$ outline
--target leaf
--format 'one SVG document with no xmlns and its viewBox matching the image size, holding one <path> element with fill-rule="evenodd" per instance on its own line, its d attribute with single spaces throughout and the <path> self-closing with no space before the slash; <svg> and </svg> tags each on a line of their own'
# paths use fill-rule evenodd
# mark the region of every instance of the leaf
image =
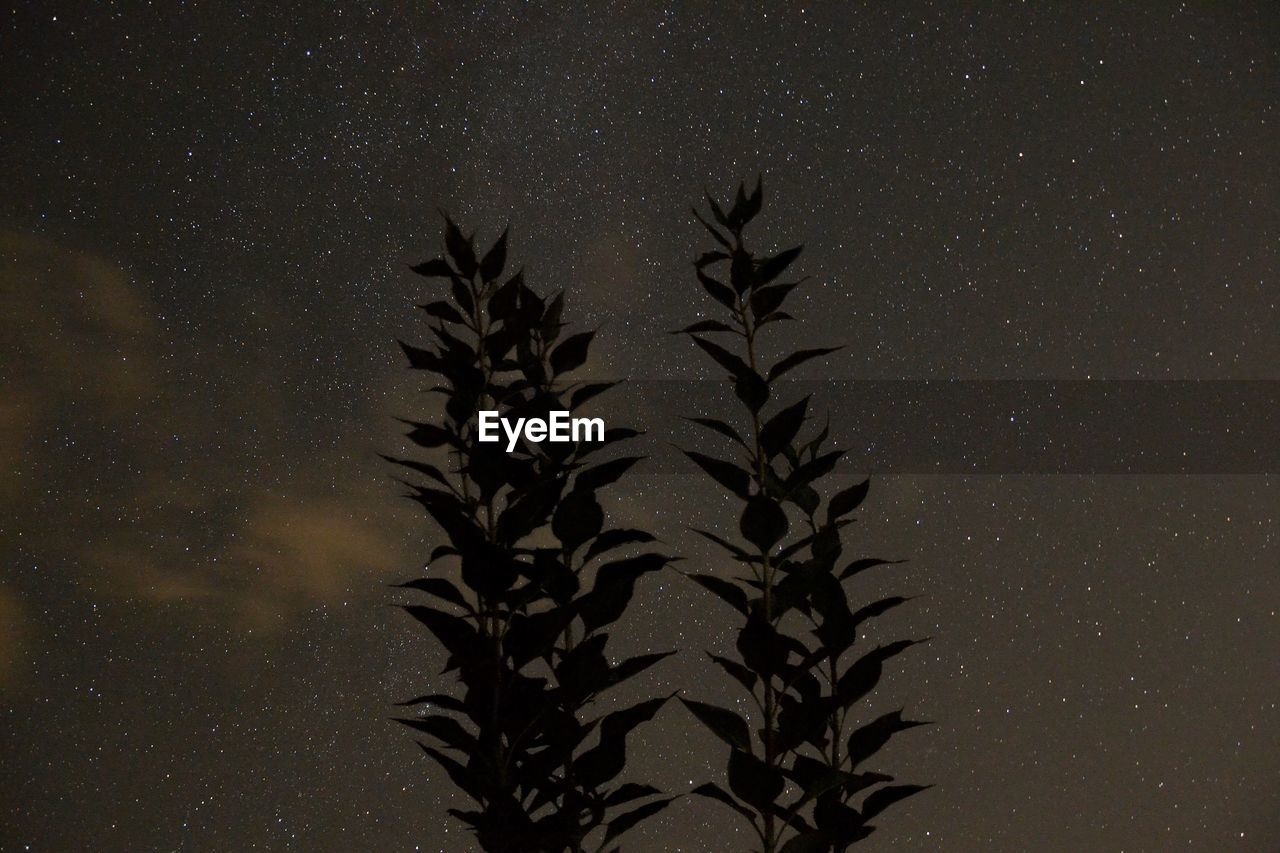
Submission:
<svg viewBox="0 0 1280 853">
<path fill-rule="evenodd" d="M 695 267 L 700 269 L 714 263 L 729 259 L 730 255 L 721 251 L 716 250 L 714 251 L 706 252 L 699 256 L 694 262 Z"/>
<path fill-rule="evenodd" d="M 739 378 L 750 375 L 754 375 L 754 371 L 738 356 L 713 342 L 690 334 L 691 339 L 734 377 Z"/>
<path fill-rule="evenodd" d="M 736 583 L 704 573 L 685 573 L 687 577 L 713 593 L 740 612 L 744 616 L 748 614 L 748 601 L 746 592 Z"/>
<path fill-rule="evenodd" d="M 837 347 L 819 348 L 796 351 L 774 365 L 768 372 L 767 381 L 772 382 L 794 368 L 811 359 L 841 350 L 842 346 Z"/>
<path fill-rule="evenodd" d="M 840 578 L 842 581 L 873 567 L 883 565 L 893 565 L 908 562 L 905 560 L 889 560 L 877 558 L 862 558 L 852 562 L 841 571 Z"/>
<path fill-rule="evenodd" d="M 748 668 L 766 678 L 782 670 L 785 666 L 788 653 L 787 647 L 782 643 L 775 628 L 760 613 L 758 608 L 752 608 L 745 625 L 736 638 L 736 646 Z"/>
<path fill-rule="evenodd" d="M 903 640 L 878 647 L 857 660 L 839 677 L 836 688 L 835 697 L 841 706 L 847 708 L 871 692 L 877 684 L 881 676 L 884 662 L 920 642 L 915 640 Z"/>
<path fill-rule="evenodd" d="M 650 720 L 670 697 L 661 697 L 643 702 L 626 709 L 608 714 L 601 720 L 599 742 L 576 759 L 574 767 L 580 784 L 589 789 L 593 789 L 617 776 L 622 770 L 625 763 L 625 738 L 640 723 Z"/>
<path fill-rule="evenodd" d="M 598 383 L 592 383 L 583 385 L 572 392 L 570 399 L 570 410 L 576 410 L 588 401 L 602 393 L 609 390 L 619 384 L 618 382 L 602 382 Z"/>
<path fill-rule="evenodd" d="M 660 794 L 660 790 L 651 785 L 628 782 L 620 786 L 604 797 L 603 804 L 607 807 L 618 805 L 643 797 Z"/>
<path fill-rule="evenodd" d="M 512 616 L 502 640 L 504 654 L 511 658 L 513 667 L 518 670 L 535 659 L 548 656 L 554 644 L 576 615 L 571 610 L 566 608 L 555 608 L 532 614 L 518 613 Z"/>
<path fill-rule="evenodd" d="M 432 578 L 418 578 L 402 584 L 394 585 L 400 588 L 407 588 L 419 590 L 461 607 L 469 611 L 473 609 L 471 605 L 453 583 L 444 578 L 434 577 Z"/>
<path fill-rule="evenodd" d="M 448 486 L 449 482 L 442 471 L 434 465 L 410 459 L 401 459 L 382 454 L 378 454 L 385 460 L 393 464 L 404 467 L 422 474 L 443 485 Z"/>
<path fill-rule="evenodd" d="M 463 278 L 471 278 L 477 270 L 477 263 L 474 251 L 473 240 L 464 237 L 454 222 L 446 215 L 446 231 L 445 235 L 446 249 Z"/>
<path fill-rule="evenodd" d="M 668 652 L 653 653 L 631 657 L 611 668 L 609 681 L 611 686 L 618 684 L 636 675 L 675 653 L 673 650 Z"/>
<path fill-rule="evenodd" d="M 428 628 L 450 654 L 462 660 L 473 659 L 482 654 L 487 641 L 482 639 L 474 627 L 463 618 L 434 608 L 422 605 L 406 605 L 403 609 Z"/>
<path fill-rule="evenodd" d="M 657 800 L 643 805 L 632 811 L 615 818 L 607 824 L 607 829 L 602 844 L 606 844 L 631 828 L 641 821 L 665 809 L 675 799 L 675 797 Z"/>
<path fill-rule="evenodd" d="M 415 444 L 428 449 L 440 447 L 447 444 L 456 444 L 455 436 L 447 430 L 435 424 L 408 422 L 414 427 L 406 436 Z"/>
<path fill-rule="evenodd" d="M 859 764 L 869 758 L 886 744 L 894 734 L 920 726 L 928 725 L 928 723 L 903 719 L 901 709 L 881 716 L 852 732 L 847 740 L 847 755 L 851 763 L 850 766 L 856 769 Z"/>
<path fill-rule="evenodd" d="M 781 321 L 791 321 L 796 318 L 782 311 L 773 311 L 763 318 L 758 320 L 755 327 L 758 329 L 768 324 Z"/>
<path fill-rule="evenodd" d="M 807 396 L 774 415 L 761 429 L 759 440 L 767 459 L 773 459 L 785 448 L 791 445 L 806 417 L 810 396 Z"/>
<path fill-rule="evenodd" d="M 768 553 L 773 546 L 785 536 L 789 526 L 786 514 L 778 503 L 765 495 L 750 496 L 740 519 L 740 531 L 743 537 L 757 547 L 761 553 Z"/>
<path fill-rule="evenodd" d="M 454 718 L 441 715 L 434 715 L 424 718 L 395 718 L 395 721 L 414 729 L 431 735 L 447 746 L 467 754 L 473 751 L 476 745 L 476 738 L 465 730 L 461 724 Z"/>
<path fill-rule="evenodd" d="M 438 372 L 443 369 L 444 364 L 439 354 L 433 351 L 420 348 L 397 340 L 408 361 L 411 369 L 420 370 L 429 370 Z"/>
<path fill-rule="evenodd" d="M 424 752 L 433 758 L 446 772 L 455 785 L 474 799 L 482 802 L 484 798 L 484 791 L 475 773 L 454 759 L 435 748 L 419 743 Z"/>
<path fill-rule="evenodd" d="M 742 224 L 744 225 L 750 222 L 760 211 L 762 207 L 762 176 L 758 175 L 756 188 L 740 205 L 740 213 Z"/>
<path fill-rule="evenodd" d="M 882 812 L 891 805 L 928 789 L 933 786 L 907 785 L 893 785 L 883 787 L 869 794 L 863 802 L 861 811 L 864 819 L 869 820 Z"/>
<path fill-rule="evenodd" d="M 732 440 L 745 447 L 747 446 L 745 441 L 737 431 L 730 425 L 724 421 L 712 418 L 698 417 L 685 418 L 685 419 L 710 429 Z"/>
<path fill-rule="evenodd" d="M 574 485 L 575 490 L 593 492 L 597 489 L 615 482 L 629 469 L 645 457 L 636 456 L 620 457 L 587 469 L 578 472 Z"/>
<path fill-rule="evenodd" d="M 475 304 L 473 295 L 468 285 L 464 283 L 462 279 L 455 277 L 451 283 L 451 293 L 454 299 L 466 314 L 471 315 L 475 315 Z"/>
<path fill-rule="evenodd" d="M 867 479 L 840 492 L 831 498 L 828 507 L 828 520 L 834 520 L 849 514 L 865 500 L 869 490 L 871 480 Z"/>
<path fill-rule="evenodd" d="M 451 278 L 455 276 L 455 272 L 443 258 L 434 258 L 425 262 L 409 267 L 413 272 L 426 277 L 445 278 Z"/>
<path fill-rule="evenodd" d="M 517 272 L 492 295 L 489 300 L 489 308 L 492 316 L 501 319 L 506 320 L 514 316 L 518 308 L 518 302 L 519 294 L 524 287 L 523 280 L 523 270 Z"/>
<path fill-rule="evenodd" d="M 687 334 L 709 332 L 736 332 L 737 330 L 720 321 L 712 319 L 707 319 L 695 323 L 672 334 Z"/>
<path fill-rule="evenodd" d="M 710 193 L 706 191 L 705 195 L 717 223 L 724 227 L 729 227 L 729 221 L 725 213 L 721 207 Z"/>
<path fill-rule="evenodd" d="M 680 696 L 680 700 L 690 712 L 718 737 L 733 748 L 751 753 L 751 741 L 750 730 L 746 721 L 739 715 L 733 711 L 710 704 L 686 699 Z"/>
<path fill-rule="evenodd" d="M 816 832 L 805 832 L 794 836 L 782 846 L 780 853 L 826 853 L 832 848 L 824 833 Z"/>
<path fill-rule="evenodd" d="M 706 291 L 718 302 L 727 308 L 734 309 L 736 305 L 736 296 L 730 288 L 718 280 L 708 275 L 699 269 L 696 273 L 698 280 Z"/>
<path fill-rule="evenodd" d="M 731 791 L 742 800 L 753 806 L 762 813 L 772 813 L 774 802 L 781 794 L 785 786 L 785 781 L 778 769 L 768 765 L 750 753 L 735 749 L 730 754 L 728 766 L 728 779 Z"/>
<path fill-rule="evenodd" d="M 634 584 L 639 577 L 663 567 L 673 559 L 657 553 L 651 553 L 604 564 L 597 572 L 592 590 L 579 599 L 578 610 L 588 633 L 619 619 L 634 593 Z"/>
<path fill-rule="evenodd" d="M 595 537 L 601 530 L 604 518 L 602 508 L 591 492 L 575 489 L 560 501 L 553 516 L 552 531 L 565 549 L 571 552 L 583 543 Z"/>
<path fill-rule="evenodd" d="M 501 235 L 484 257 L 479 266 L 480 278 L 486 282 L 494 281 L 500 276 L 505 266 L 507 251 L 508 230 L 504 230 Z"/>
<path fill-rule="evenodd" d="M 727 792 L 714 783 L 705 783 L 693 789 L 690 793 L 696 795 L 715 800 L 729 806 L 754 824 L 754 813 L 736 800 Z"/>
<path fill-rule="evenodd" d="M 647 543 L 655 541 L 655 537 L 644 530 L 624 528 L 618 528 L 605 531 L 599 534 L 590 545 L 583 558 L 583 562 L 587 563 L 596 556 L 609 550 L 629 544 Z"/>
<path fill-rule="evenodd" d="M 777 278 L 802 252 L 804 246 L 795 246 L 761 261 L 758 267 L 757 274 L 760 284 L 767 284 Z"/>
<path fill-rule="evenodd" d="M 733 290 L 740 295 L 744 294 L 757 284 L 756 270 L 753 257 L 742 249 L 735 249 L 732 255 L 730 273 Z"/>
<path fill-rule="evenodd" d="M 829 473 L 844 455 L 844 451 L 836 450 L 822 455 L 803 464 L 797 468 L 787 477 L 786 488 L 790 490 L 802 485 L 808 485 Z"/>
<path fill-rule="evenodd" d="M 693 211 L 694 216 L 702 224 L 718 243 L 727 248 L 732 246 L 725 237 L 713 226 L 705 220 L 695 208 Z M 713 213 L 719 208 L 713 207 Z M 718 215 L 717 222 L 720 218 Z"/>
<path fill-rule="evenodd" d="M 759 412 L 768 400 L 770 395 L 770 389 L 767 381 L 753 371 L 736 379 L 734 385 L 735 395 L 754 413 Z"/>
<path fill-rule="evenodd" d="M 750 302 L 753 315 L 758 318 L 767 318 L 780 313 L 777 309 L 782 305 L 789 294 L 800 282 L 790 282 L 761 288 L 753 293 Z M 765 319 L 760 319 L 757 323 L 757 328 L 765 323 Z"/>
<path fill-rule="evenodd" d="M 749 563 L 761 561 L 758 556 L 749 554 L 743 549 L 711 532 L 695 528 L 687 528 L 692 532 L 716 544 L 741 561 Z"/>
<path fill-rule="evenodd" d="M 864 606 L 853 614 L 854 621 L 859 623 L 868 619 L 874 618 L 912 599 L 901 596 L 890 596 Z"/>
<path fill-rule="evenodd" d="M 464 318 L 450 302 L 439 300 L 420 306 L 428 315 L 452 323 L 463 324 L 466 322 Z"/>
<path fill-rule="evenodd" d="M 568 337 L 553 349 L 550 355 L 550 364 L 554 374 L 558 376 L 581 366 L 587 359 L 589 346 L 595 332 L 583 332 Z"/>
<path fill-rule="evenodd" d="M 744 499 L 750 497 L 751 476 L 749 472 L 730 462 L 693 451 L 681 451 L 721 485 L 734 494 Z"/>
<path fill-rule="evenodd" d="M 758 676 L 744 665 L 731 659 L 715 655 L 708 652 L 708 656 L 738 682 L 749 692 L 753 692 L 758 680 Z"/>
<path fill-rule="evenodd" d="M 449 711 L 464 712 L 467 708 L 460 699 L 444 694 L 427 694 L 395 705 L 403 707 L 424 704 L 433 705 Z"/>
</svg>

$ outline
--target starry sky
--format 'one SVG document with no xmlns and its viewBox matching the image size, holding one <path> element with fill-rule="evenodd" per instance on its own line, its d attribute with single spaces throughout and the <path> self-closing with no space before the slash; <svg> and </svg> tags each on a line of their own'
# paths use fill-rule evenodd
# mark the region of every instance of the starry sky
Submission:
<svg viewBox="0 0 1280 853">
<path fill-rule="evenodd" d="M 708 241 L 687 212 L 706 186 L 721 194 L 763 172 L 767 199 L 756 237 L 766 246 L 805 242 L 802 271 L 814 275 L 781 342 L 849 343 L 804 374 L 847 410 L 835 438 L 864 448 L 879 439 L 857 416 L 859 381 L 1164 381 L 1182 395 L 1225 379 L 1248 400 L 1274 400 L 1280 373 L 1280 12 L 1269 4 L 660 4 L 304 4 L 20 2 L 0 22 L 0 828 L 2 850 L 470 850 L 467 836 L 441 813 L 460 799 L 390 718 L 391 702 L 426 691 L 442 660 L 386 587 L 417 572 L 437 535 L 405 503 L 376 453 L 403 447 L 395 421 L 422 404 L 393 340 L 420 336 L 424 284 L 405 267 L 439 251 L 440 207 L 490 239 L 510 222 L 513 252 L 540 290 L 568 289 L 568 320 L 601 331 L 587 370 L 654 388 L 713 376 L 669 331 L 708 311 L 688 262 Z M 1051 474 L 972 427 L 981 465 L 932 449 L 928 420 L 912 428 L 913 464 L 879 466 L 851 549 L 912 560 L 864 585 L 865 593 L 921 593 L 885 631 L 937 639 L 889 673 L 874 701 L 939 723 L 896 740 L 882 756 L 895 774 L 937 786 L 888 812 L 866 850 L 1274 850 L 1280 847 L 1280 542 L 1276 455 L 1207 456 L 1189 467 L 1141 466 L 1080 453 Z M 641 693 L 690 684 L 689 696 L 730 704 L 736 695 L 700 652 L 729 648 L 732 628 L 719 604 L 675 574 L 643 583 L 616 651 L 683 649 L 639 680 Z M 650 527 L 691 560 L 716 561 L 680 531 L 685 522 L 733 527 L 729 506 L 672 460 L 641 471 L 608 511 Z M 670 706 L 632 742 L 635 773 L 677 793 L 723 772 L 722 747 Z M 726 810 L 686 798 L 629 836 L 634 851 L 746 850 L 749 832 Z M 1103 415 L 1134 443 L 1147 433 L 1141 406 Z M 1239 430 L 1202 448 L 1265 449 L 1266 441 Z"/>
</svg>

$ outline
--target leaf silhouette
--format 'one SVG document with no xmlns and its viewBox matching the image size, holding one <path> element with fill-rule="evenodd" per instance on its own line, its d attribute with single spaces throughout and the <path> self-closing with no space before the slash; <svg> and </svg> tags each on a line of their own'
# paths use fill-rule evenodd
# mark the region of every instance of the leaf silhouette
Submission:
<svg viewBox="0 0 1280 853">
<path fill-rule="evenodd" d="M 798 351 L 788 356 L 777 363 L 769 370 L 767 378 L 769 382 L 776 380 L 789 371 L 809 360 L 838 351 L 844 347 L 825 347 Z"/>
<path fill-rule="evenodd" d="M 710 653 L 708 657 L 745 691 L 761 714 L 757 731 L 730 708 L 681 700 L 713 733 L 732 747 L 725 773 L 731 793 L 713 782 L 697 786 L 692 793 L 727 804 L 751 823 L 763 853 L 838 853 L 872 833 L 865 819 L 919 786 L 880 786 L 893 780 L 887 775 L 846 770 L 876 752 L 893 732 L 917 724 L 889 715 L 850 733 L 845 723 L 856 718 L 855 705 L 870 696 L 881 680 L 884 663 L 916 642 L 908 640 L 883 645 L 849 663 L 847 652 L 858 644 L 860 622 L 883 615 L 909 599 L 897 595 L 854 606 L 842 581 L 887 560 L 856 558 L 839 569 L 845 546 L 841 537 L 869 492 L 866 481 L 827 495 L 825 519 L 818 516 L 824 500 L 822 481 L 846 455 L 827 448 L 831 424 L 807 432 L 810 397 L 774 407 L 772 384 L 806 362 L 836 351 L 839 347 L 808 348 L 787 354 L 760 375 L 761 331 L 793 317 L 781 309 L 803 279 L 779 283 L 802 253 L 799 246 L 762 258 L 750 250 L 743 232 L 762 208 L 762 181 L 750 193 L 742 183 L 728 211 L 709 197 L 712 223 L 697 216 L 721 247 L 701 253 L 694 265 L 698 282 L 725 308 L 720 318 L 703 318 L 684 329 L 711 360 L 727 373 L 746 418 L 706 412 L 688 419 L 710 430 L 730 451 L 747 457 L 740 463 L 691 449 L 681 449 L 737 500 L 738 531 L 751 548 L 740 547 L 712 530 L 688 529 L 712 542 L 748 570 L 733 582 L 706 571 L 687 571 L 688 577 L 732 606 L 740 618 L 734 643 L 742 662 Z M 698 335 L 727 331 L 737 333 L 720 344 Z M 848 802 L 869 790 L 861 813 Z M 706 272 L 728 268 L 728 284 Z M 748 423 L 742 431 L 729 424 Z"/>
<path fill-rule="evenodd" d="M 651 533 L 631 527 L 604 531 L 604 513 L 596 491 L 619 482 L 639 458 L 631 455 L 588 465 L 589 454 L 640 434 L 625 425 L 607 429 L 604 440 L 539 446 L 521 440 L 510 454 L 496 444 L 477 442 L 475 414 L 482 405 L 509 417 L 547 417 L 550 411 L 573 410 L 613 387 L 614 381 L 570 385 L 556 378 L 586 363 L 593 332 L 565 333 L 563 291 L 544 299 L 527 284 L 521 270 L 498 284 L 507 266 L 507 231 L 477 260 L 474 239 L 445 217 L 446 256 L 414 266 L 415 273 L 449 282 L 425 303 L 430 345 L 399 344 L 411 367 L 434 375 L 432 392 L 443 397 L 443 416 L 423 422 L 407 420 L 409 442 L 449 456 L 448 464 L 384 456 L 426 482 L 402 481 L 438 536 L 427 564 L 450 557 L 460 571 L 460 582 L 435 575 L 413 579 L 401 586 L 432 596 L 434 606 L 414 604 L 403 607 L 448 654 L 443 676 L 456 679 L 447 692 L 426 692 L 406 704 L 429 712 L 399 721 L 442 746 L 419 745 L 474 803 L 447 812 L 468 826 L 482 850 L 503 853 L 578 850 L 593 831 L 611 840 L 669 803 L 656 788 L 639 783 L 605 787 L 625 767 L 625 737 L 649 717 L 665 698 L 600 718 L 591 714 L 594 697 L 654 666 L 672 652 L 638 654 L 611 665 L 605 653 L 608 626 L 622 618 L 640 577 L 665 567 L 672 558 L 646 553 L 587 569 L 588 562 L 618 547 L 654 541 Z M 588 737 L 599 732 L 597 743 L 584 751 Z"/>
<path fill-rule="evenodd" d="M 733 711 L 710 704 L 682 698 L 680 700 L 686 708 L 715 734 L 732 748 L 750 753 L 751 749 L 751 738 L 749 728 L 745 720 Z"/>
</svg>

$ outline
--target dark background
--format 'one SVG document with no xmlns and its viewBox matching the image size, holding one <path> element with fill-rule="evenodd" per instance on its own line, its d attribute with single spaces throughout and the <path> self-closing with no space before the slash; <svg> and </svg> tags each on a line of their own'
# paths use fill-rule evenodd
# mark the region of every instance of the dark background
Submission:
<svg viewBox="0 0 1280 853">
<path fill-rule="evenodd" d="M 722 195 L 762 170 L 767 196 L 758 242 L 805 241 L 802 269 L 816 277 L 777 344 L 849 342 L 849 349 L 808 367 L 808 379 L 1278 380 L 1280 14 L 1272 4 L 791 4 L 635 3 L 589 7 L 446 4 L 15 4 L 0 23 L 0 847 L 39 850 L 469 850 L 467 837 L 441 811 L 460 801 L 390 716 L 390 703 L 430 686 L 441 659 L 384 587 L 420 567 L 434 534 L 404 503 L 374 451 L 401 447 L 392 416 L 421 410 L 392 338 L 418 335 L 423 286 L 404 266 L 438 251 L 441 206 L 490 240 L 507 222 L 534 287 L 569 289 L 569 319 L 601 330 L 589 373 L 655 380 L 713 375 L 684 342 L 662 335 L 708 310 L 688 263 L 709 242 L 687 213 L 705 186 Z M 891 670 L 874 700 L 940 723 L 894 742 L 882 758 L 898 776 L 938 786 L 887 813 L 868 850 L 1272 850 L 1280 848 L 1280 591 L 1275 470 L 1132 476 L 1081 469 L 1035 477 L 995 462 L 980 477 L 879 471 L 853 549 L 912 561 L 864 586 L 927 596 L 882 627 L 892 635 L 937 637 Z M 618 650 L 682 648 L 639 687 L 688 686 L 690 696 L 729 703 L 734 693 L 698 650 L 727 645 L 733 627 L 718 603 L 674 574 L 646 583 L 618 635 Z M 611 511 L 654 527 L 688 557 L 711 558 L 679 529 L 692 518 L 731 529 L 735 522 L 710 486 L 664 462 L 636 478 Z M 637 773 L 675 792 L 718 776 L 722 747 L 671 706 L 633 741 Z M 749 832 L 718 805 L 685 799 L 634 834 L 629 850 L 744 850 Z M 834 425 L 838 440 L 863 442 L 856 418 Z M 1117 416 L 1132 433 L 1142 411 Z"/>
</svg>

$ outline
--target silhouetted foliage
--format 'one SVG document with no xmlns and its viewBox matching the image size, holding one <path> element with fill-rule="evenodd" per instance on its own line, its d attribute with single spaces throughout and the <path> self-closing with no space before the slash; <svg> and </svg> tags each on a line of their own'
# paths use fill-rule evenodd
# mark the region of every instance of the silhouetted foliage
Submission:
<svg viewBox="0 0 1280 853">
<path fill-rule="evenodd" d="M 894 561 L 874 559 L 843 560 L 842 532 L 868 493 L 865 481 L 832 495 L 823 503 L 818 484 L 840 461 L 844 451 L 827 448 L 828 428 L 806 432 L 811 398 L 771 406 L 779 378 L 802 363 L 835 351 L 838 347 L 801 349 L 769 365 L 761 363 L 758 343 L 764 327 L 793 318 L 782 310 L 801 281 L 780 280 L 802 249 L 798 246 L 764 258 L 753 254 L 744 243 L 743 230 L 762 209 L 762 187 L 749 193 L 743 184 L 727 211 L 708 194 L 711 221 L 693 211 L 719 246 L 694 261 L 697 279 L 728 321 L 707 318 L 681 330 L 726 373 L 742 408 L 746 430 L 722 419 L 691 418 L 728 441 L 741 462 L 686 450 L 691 460 L 742 503 L 739 527 L 744 546 L 708 531 L 695 531 L 731 555 L 748 573 L 729 580 L 705 572 L 687 575 L 733 608 L 743 618 L 735 644 L 741 660 L 711 655 L 713 661 L 750 693 L 761 722 L 756 732 L 736 711 L 682 698 L 689 711 L 730 747 L 726 788 L 710 782 L 693 791 L 731 807 L 751 823 L 765 853 L 821 853 L 844 850 L 873 832 L 871 821 L 890 805 L 924 789 L 921 785 L 892 784 L 892 777 L 862 767 L 895 733 L 920 725 L 897 712 L 881 715 L 854 729 L 856 707 L 877 685 L 884 663 L 919 641 L 904 640 L 856 653 L 860 625 L 908 600 L 895 595 L 854 609 L 843 582 L 872 567 Z M 729 337 L 727 348 L 709 338 L 711 334 Z"/>
<path fill-rule="evenodd" d="M 477 410 L 494 408 L 505 417 L 547 417 L 551 411 L 572 411 L 614 383 L 570 383 L 565 376 L 586 361 L 592 332 L 563 335 L 563 292 L 544 300 L 525 284 L 520 271 L 501 281 L 506 263 L 506 233 L 483 256 L 446 216 L 445 255 L 412 267 L 417 274 L 442 281 L 441 296 L 420 307 L 432 318 L 433 345 L 425 349 L 401 343 L 412 367 L 435 375 L 445 414 L 442 422 L 410 423 L 409 439 L 450 461 L 443 466 L 415 459 L 389 459 L 415 473 L 411 494 L 448 538 L 431 553 L 427 576 L 402 584 L 435 600 L 405 607 L 449 652 L 445 673 L 456 672 L 459 690 L 434 692 L 401 704 L 426 709 L 424 714 L 399 721 L 430 738 L 420 746 L 476 804 L 449 813 L 469 825 L 486 851 L 580 851 L 597 829 L 591 849 L 606 849 L 620 834 L 670 803 L 654 786 L 615 782 L 626 762 L 626 737 L 636 726 L 650 719 L 670 697 L 652 699 L 596 719 L 584 719 L 584 709 L 600 694 L 653 665 L 671 652 L 637 656 L 611 666 L 606 656 L 607 628 L 623 615 L 638 579 L 665 566 L 672 558 L 651 551 L 633 552 L 655 538 L 640 529 L 607 528 L 596 491 L 617 481 L 639 458 L 623 456 L 599 462 L 593 454 L 637 432 L 614 427 L 593 443 L 522 443 L 509 455 L 504 444 L 477 441 Z M 433 570 L 450 560 L 460 569 L 461 587 Z"/>
</svg>

